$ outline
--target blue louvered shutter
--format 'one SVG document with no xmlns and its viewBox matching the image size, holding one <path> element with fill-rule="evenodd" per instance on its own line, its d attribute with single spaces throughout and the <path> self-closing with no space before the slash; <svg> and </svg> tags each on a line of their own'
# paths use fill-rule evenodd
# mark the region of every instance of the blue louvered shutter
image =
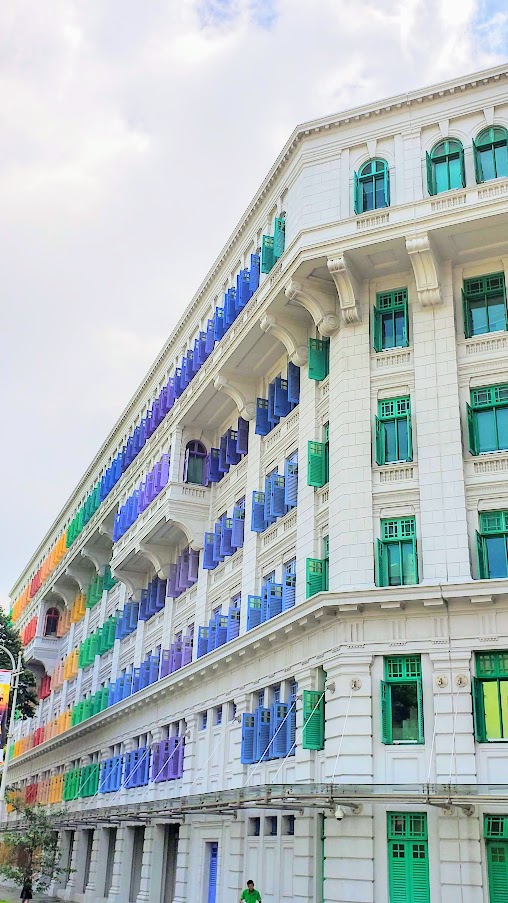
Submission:
<svg viewBox="0 0 508 903">
<path fill-rule="evenodd" d="M 237 429 L 236 448 L 239 455 L 244 455 L 248 454 L 249 422 L 240 416 L 238 419 Z"/>
<path fill-rule="evenodd" d="M 139 620 L 146 621 L 149 617 L 147 609 L 148 599 L 148 593 L 147 589 L 142 589 L 141 594 L 139 614 Z"/>
<path fill-rule="evenodd" d="M 251 531 L 260 533 L 264 531 L 267 525 L 265 519 L 265 493 L 263 492 L 254 491 L 252 495 Z"/>
<path fill-rule="evenodd" d="M 228 642 L 238 637 L 240 632 L 240 608 L 230 607 L 228 612 L 227 637 Z"/>
<path fill-rule="evenodd" d="M 214 558 L 214 539 L 215 541 L 214 533 L 207 532 L 204 536 L 203 568 L 207 570 L 214 570 L 217 564 Z M 176 573 L 176 565 L 175 567 L 175 575 Z"/>
<path fill-rule="evenodd" d="M 250 272 L 249 287 L 252 295 L 257 290 L 259 286 L 260 276 L 260 255 L 257 253 L 250 255 Z"/>
<path fill-rule="evenodd" d="M 271 735 L 270 758 L 283 758 L 289 753 L 289 741 L 287 725 L 289 718 L 289 707 L 288 703 L 274 702 L 271 707 L 270 731 Z"/>
<path fill-rule="evenodd" d="M 252 292 L 250 285 L 250 273 L 248 269 L 242 269 L 237 277 L 237 305 L 239 310 L 242 310 L 246 305 L 250 299 Z"/>
<path fill-rule="evenodd" d="M 232 518 L 223 517 L 221 531 L 221 541 L 220 552 L 223 557 L 232 555 L 235 551 L 232 546 L 232 534 L 233 522 Z"/>
<path fill-rule="evenodd" d="M 219 468 L 220 449 L 211 447 L 209 455 L 209 482 L 219 482 L 222 478 L 223 474 Z"/>
<path fill-rule="evenodd" d="M 216 647 L 216 643 L 217 623 L 215 617 L 214 617 L 209 620 L 208 631 L 207 653 L 213 651 Z"/>
<path fill-rule="evenodd" d="M 278 424 L 280 418 L 276 415 L 274 407 L 275 401 L 275 382 L 271 382 L 268 387 L 268 421 L 271 427 L 272 428 Z"/>
<path fill-rule="evenodd" d="M 227 447 L 227 435 L 223 435 L 220 439 L 219 458 L 219 462 L 218 467 L 220 472 L 224 474 L 228 472 L 230 468 L 230 465 L 227 461 L 226 455 Z"/>
<path fill-rule="evenodd" d="M 265 499 L 264 506 L 264 516 L 266 524 L 270 525 L 275 522 L 276 518 L 271 513 L 271 499 L 273 480 L 276 475 L 277 474 L 273 474 L 265 478 L 265 490 L 264 495 Z"/>
<path fill-rule="evenodd" d="M 270 759 L 270 735 L 271 709 L 259 705 L 255 711 L 255 761 L 262 761 Z"/>
<path fill-rule="evenodd" d="M 227 634 L 228 632 L 228 616 L 224 615 L 218 615 L 216 618 L 216 625 L 215 648 L 217 648 L 223 645 L 227 642 L 228 638 Z"/>
<path fill-rule="evenodd" d="M 291 408 L 288 397 L 288 385 L 287 380 L 277 375 L 274 385 L 274 414 L 278 417 L 285 417 L 290 412 Z"/>
<path fill-rule="evenodd" d="M 243 547 L 244 541 L 245 511 L 244 506 L 235 506 L 233 510 L 231 544 L 237 549 Z"/>
<path fill-rule="evenodd" d="M 241 459 L 241 455 L 237 449 L 237 443 L 238 435 L 236 431 L 232 429 L 228 429 L 226 436 L 226 462 L 230 465 L 235 465 L 239 463 Z"/>
<path fill-rule="evenodd" d="M 176 367 L 175 372 L 173 377 L 175 397 L 179 398 L 183 392 L 182 377 L 181 367 Z"/>
<path fill-rule="evenodd" d="M 206 334 L 205 351 L 208 356 L 212 353 L 215 343 L 215 334 L 214 336 L 215 328 L 215 324 L 214 319 L 208 319 L 207 324 Z"/>
<path fill-rule="evenodd" d="M 268 417 L 268 408 L 269 404 L 268 399 L 258 397 L 256 403 L 256 416 L 255 433 L 258 435 L 265 436 L 271 431 L 271 426 Z"/>
<path fill-rule="evenodd" d="M 112 764 L 110 782 L 110 791 L 118 791 L 121 786 L 123 766 L 123 756 L 115 756 L 112 760 Z"/>
<path fill-rule="evenodd" d="M 269 583 L 266 585 L 267 589 L 267 618 L 270 619 L 276 616 L 282 612 L 283 598 L 283 587 L 281 584 Z"/>
<path fill-rule="evenodd" d="M 254 715 L 247 713 L 242 713 L 241 756 L 241 764 L 251 764 L 255 762 L 255 720 Z"/>
<path fill-rule="evenodd" d="M 220 341 L 225 333 L 225 326 L 224 309 L 217 307 L 214 314 L 214 337 L 215 341 Z"/>
<path fill-rule="evenodd" d="M 270 476 L 270 507 L 269 512 L 270 516 L 276 518 L 282 516 L 286 513 L 285 494 L 285 477 L 277 473 Z"/>
<path fill-rule="evenodd" d="M 224 556 L 221 553 L 222 526 L 222 522 L 218 521 L 214 526 L 214 559 L 216 563 L 220 563 L 224 560 Z"/>
<path fill-rule="evenodd" d="M 285 461 L 285 495 L 284 497 L 285 505 L 290 508 L 297 506 L 298 496 L 298 460 L 293 456 L 292 458 Z"/>
<path fill-rule="evenodd" d="M 208 653 L 208 640 L 209 628 L 205 626 L 203 627 L 199 627 L 198 632 L 197 657 L 199 658 Z"/>
<path fill-rule="evenodd" d="M 236 317 L 236 288 L 229 288 L 224 298 L 225 329 L 230 328 Z"/>
<path fill-rule="evenodd" d="M 261 589 L 261 621 L 264 622 L 267 620 L 268 614 L 268 585 L 264 584 Z"/>
<path fill-rule="evenodd" d="M 262 612 L 262 600 L 260 596 L 249 595 L 247 603 L 247 631 L 254 628 L 261 624 Z"/>
<path fill-rule="evenodd" d="M 296 586 L 296 574 L 286 574 L 284 578 L 282 597 L 282 610 L 285 611 L 295 606 Z"/>
<path fill-rule="evenodd" d="M 194 340 L 193 359 L 193 373 L 196 374 L 202 365 L 203 361 L 202 351 L 200 341 L 200 336 Z"/>
<path fill-rule="evenodd" d="M 300 368 L 291 362 L 289 362 L 288 365 L 287 375 L 288 395 L 288 400 L 291 406 L 294 407 L 299 404 L 300 398 Z"/>
<path fill-rule="evenodd" d="M 186 388 L 189 382 L 189 379 L 187 367 L 187 358 L 183 357 L 181 360 L 181 375 L 180 379 L 182 390 Z"/>
</svg>

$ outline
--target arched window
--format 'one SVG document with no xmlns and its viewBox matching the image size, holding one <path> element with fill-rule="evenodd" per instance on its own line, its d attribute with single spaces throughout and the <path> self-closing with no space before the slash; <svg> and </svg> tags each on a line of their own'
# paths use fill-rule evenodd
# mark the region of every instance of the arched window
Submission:
<svg viewBox="0 0 508 903">
<path fill-rule="evenodd" d="M 185 455 L 184 474 L 184 482 L 201 485 L 205 485 L 207 481 L 206 477 L 205 466 L 207 451 L 206 447 L 199 441 L 194 440 L 187 443 Z"/>
<path fill-rule="evenodd" d="M 389 185 L 389 169 L 386 161 L 379 159 L 373 159 L 364 164 L 354 176 L 354 205 L 355 213 L 358 214 L 389 206 L 390 202 Z"/>
<path fill-rule="evenodd" d="M 439 142 L 427 156 L 427 181 L 429 194 L 434 195 L 446 191 L 465 187 L 464 151 L 461 142 L 457 140 L 452 139 Z"/>
<path fill-rule="evenodd" d="M 52 636 L 56 636 L 57 632 L 60 615 L 58 608 L 49 608 L 47 612 L 45 617 L 44 632 L 44 637 Z"/>
<path fill-rule="evenodd" d="M 506 129 L 501 127 L 491 127 L 482 131 L 473 143 L 476 177 L 477 183 L 508 176 L 508 133 Z"/>
</svg>

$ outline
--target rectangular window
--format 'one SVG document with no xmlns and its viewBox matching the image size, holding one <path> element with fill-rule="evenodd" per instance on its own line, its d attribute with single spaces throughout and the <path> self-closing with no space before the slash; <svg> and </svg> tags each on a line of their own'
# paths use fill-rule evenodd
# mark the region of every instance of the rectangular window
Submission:
<svg viewBox="0 0 508 903">
<path fill-rule="evenodd" d="M 267 816 L 265 820 L 265 836 L 277 836 L 278 832 L 278 821 L 277 816 Z"/>
<path fill-rule="evenodd" d="M 208 715 L 207 711 L 203 711 L 200 716 L 200 729 L 204 731 L 207 727 L 207 719 Z"/>
<path fill-rule="evenodd" d="M 215 726 L 220 726 L 222 723 L 222 717 L 223 713 L 222 706 L 217 706 L 215 709 Z"/>
<path fill-rule="evenodd" d="M 408 300 L 407 289 L 403 288 L 388 292 L 376 293 L 376 304 L 373 310 L 373 346 L 375 351 L 379 352 L 399 347 L 407 347 L 409 343 L 408 310 Z"/>
<path fill-rule="evenodd" d="M 381 539 L 377 539 L 377 586 L 389 586 L 410 585 L 418 583 L 417 551 L 416 544 L 416 525 L 414 517 L 393 519 L 381 519 Z"/>
<path fill-rule="evenodd" d="M 424 743 L 423 716 L 423 694 L 420 656 L 415 656 L 405 656 L 388 657 L 384 659 L 385 673 L 385 680 L 381 682 L 381 710 L 382 742 L 387 745 Z"/>
<path fill-rule="evenodd" d="M 315 339 L 309 338 L 308 369 L 308 374 L 309 378 L 320 381 L 326 378 L 329 373 L 329 355 L 330 341 L 328 338 L 324 339 Z"/>
<path fill-rule="evenodd" d="M 312 750 L 320 750 L 324 748 L 325 731 L 325 712 L 324 691 L 317 691 L 303 690 L 303 725 L 302 748 Z"/>
<path fill-rule="evenodd" d="M 466 338 L 507 329 L 507 314 L 505 276 L 503 272 L 472 278 L 464 280 L 462 293 L 463 303 L 464 330 Z"/>
<path fill-rule="evenodd" d="M 503 578 L 508 576 L 508 511 L 494 511 L 480 513 L 479 533 L 477 531 L 478 570 L 480 579 L 488 579 Z"/>
<path fill-rule="evenodd" d="M 476 675 L 473 679 L 473 708 L 474 714 L 475 736 L 478 742 L 484 742 L 504 740 L 508 740 L 508 651 L 476 653 Z"/>
<path fill-rule="evenodd" d="M 308 441 L 308 458 L 307 485 L 319 488 L 324 486 L 329 480 L 329 423 L 323 425 L 323 442 L 318 442 Z"/>
<path fill-rule="evenodd" d="M 329 585 L 329 539 L 327 535 L 323 540 L 323 549 L 324 555 L 323 559 L 314 559 L 308 558 L 306 561 L 306 597 L 309 598 L 313 595 L 319 592 L 328 591 Z"/>
<path fill-rule="evenodd" d="M 467 405 L 469 449 L 471 454 L 475 455 L 508 449 L 508 384 L 500 384 L 471 390 L 471 405 Z"/>
<path fill-rule="evenodd" d="M 508 898 L 508 815 L 484 815 L 484 834 L 486 841 L 487 861 L 490 903 L 505 903 Z"/>
<path fill-rule="evenodd" d="M 375 420 L 376 438 L 376 463 L 380 465 L 391 463 L 413 461 L 410 396 L 391 399 L 378 401 L 378 415 Z"/>
<path fill-rule="evenodd" d="M 430 898 L 427 822 L 426 814 L 402 813 L 387 813 L 388 841 L 389 903 L 429 903 Z"/>
</svg>

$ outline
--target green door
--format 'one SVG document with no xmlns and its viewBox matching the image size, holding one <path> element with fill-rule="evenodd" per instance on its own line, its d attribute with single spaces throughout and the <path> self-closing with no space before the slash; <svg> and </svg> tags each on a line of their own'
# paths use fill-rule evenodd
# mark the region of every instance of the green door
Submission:
<svg viewBox="0 0 508 903">
<path fill-rule="evenodd" d="M 508 841 L 498 841 L 492 840 L 487 842 L 488 882 L 489 880 L 489 897 L 490 903 L 505 903 L 508 899 Z"/>
<path fill-rule="evenodd" d="M 420 842 L 407 840 L 403 841 L 395 841 L 391 840 L 388 847 L 389 863 L 389 895 L 390 903 L 430 903 L 428 852 L 428 846 L 426 841 Z"/>
</svg>

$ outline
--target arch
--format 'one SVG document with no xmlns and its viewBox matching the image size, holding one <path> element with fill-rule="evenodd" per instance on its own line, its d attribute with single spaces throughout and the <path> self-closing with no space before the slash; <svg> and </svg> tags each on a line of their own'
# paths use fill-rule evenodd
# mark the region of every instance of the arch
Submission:
<svg viewBox="0 0 508 903">
<path fill-rule="evenodd" d="M 44 623 L 43 636 L 46 637 L 56 637 L 60 618 L 60 612 L 58 608 L 54 607 L 50 607 L 46 612 Z"/>
<path fill-rule="evenodd" d="M 354 175 L 354 205 L 355 213 L 359 214 L 388 207 L 390 202 L 389 167 L 387 161 L 381 158 L 372 158 L 365 162 Z"/>
<path fill-rule="evenodd" d="M 461 140 L 447 138 L 436 143 L 426 157 L 427 165 L 427 184 L 429 195 L 433 196 L 442 192 L 450 190 L 464 188 L 466 183 L 465 178 L 464 152 Z"/>
<path fill-rule="evenodd" d="M 183 479 L 183 482 L 201 485 L 206 485 L 208 481 L 206 471 L 206 460 L 208 452 L 203 443 L 197 440 L 191 440 L 186 444 Z"/>
<path fill-rule="evenodd" d="M 476 182 L 480 183 L 494 179 L 508 177 L 508 129 L 498 126 L 493 126 L 482 130 L 473 142 Z"/>
</svg>

